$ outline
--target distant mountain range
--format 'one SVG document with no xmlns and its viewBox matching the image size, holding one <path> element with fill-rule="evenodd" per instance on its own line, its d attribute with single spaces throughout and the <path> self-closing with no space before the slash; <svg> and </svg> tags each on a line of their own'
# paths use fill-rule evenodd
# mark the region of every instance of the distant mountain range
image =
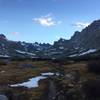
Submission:
<svg viewBox="0 0 100 100">
<path fill-rule="evenodd" d="M 81 56 L 91 53 L 97 52 L 100 48 L 100 20 L 96 20 L 87 27 L 80 32 L 76 31 L 73 36 L 72 36 L 70 40 L 62 39 L 62 38 L 57 41 L 55 41 L 53 45 L 48 44 L 50 43 L 44 44 L 46 43 L 40 44 L 36 42 L 34 43 L 29 43 L 17 41 L 11 41 L 6 38 L 7 37 L 2 34 L 0 34 L 0 57 L 21 57 L 26 58 L 24 57 L 35 58 L 51 58 L 53 59 L 63 57 L 70 57 Z"/>
</svg>

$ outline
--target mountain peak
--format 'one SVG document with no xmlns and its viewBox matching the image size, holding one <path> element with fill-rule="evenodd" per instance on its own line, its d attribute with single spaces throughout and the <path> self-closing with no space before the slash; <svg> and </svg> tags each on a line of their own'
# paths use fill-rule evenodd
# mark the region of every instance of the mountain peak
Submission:
<svg viewBox="0 0 100 100">
<path fill-rule="evenodd" d="M 87 32 L 85 31 L 89 32 L 93 32 L 99 30 L 100 30 L 100 20 L 96 20 L 92 22 L 89 26 L 82 30 L 83 32 Z"/>
<path fill-rule="evenodd" d="M 96 20 L 92 22 L 88 27 L 92 27 L 98 29 L 96 28 L 100 27 L 100 20 Z"/>
<path fill-rule="evenodd" d="M 5 40 L 6 38 L 7 37 L 3 34 L 0 34 L 0 40 Z"/>
</svg>

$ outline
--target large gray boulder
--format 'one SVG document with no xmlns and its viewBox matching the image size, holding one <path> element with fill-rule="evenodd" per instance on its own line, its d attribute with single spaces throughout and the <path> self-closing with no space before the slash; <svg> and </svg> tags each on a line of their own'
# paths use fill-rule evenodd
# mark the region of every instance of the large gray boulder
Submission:
<svg viewBox="0 0 100 100">
<path fill-rule="evenodd" d="M 8 100 L 7 96 L 3 95 L 0 95 L 0 100 Z"/>
</svg>

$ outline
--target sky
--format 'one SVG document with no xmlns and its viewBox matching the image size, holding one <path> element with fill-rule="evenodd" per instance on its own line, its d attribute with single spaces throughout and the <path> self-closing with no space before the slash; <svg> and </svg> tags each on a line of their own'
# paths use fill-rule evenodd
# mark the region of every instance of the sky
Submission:
<svg viewBox="0 0 100 100">
<path fill-rule="evenodd" d="M 42 42 L 48 43 L 52 43 L 60 38 L 70 39 L 72 35 L 73 35 L 75 31 L 80 31 L 91 23 L 92 21 L 100 19 L 100 0 L 0 0 L 0 33 L 5 34 L 9 40 L 20 41 L 33 42 L 31 43 L 35 42 L 44 43 Z"/>
</svg>

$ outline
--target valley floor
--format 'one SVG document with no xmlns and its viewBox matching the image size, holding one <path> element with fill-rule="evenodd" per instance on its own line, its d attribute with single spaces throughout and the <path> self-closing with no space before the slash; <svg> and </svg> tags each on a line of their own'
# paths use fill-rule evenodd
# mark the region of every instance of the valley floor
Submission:
<svg viewBox="0 0 100 100">
<path fill-rule="evenodd" d="M 99 79 L 100 76 L 96 74 L 89 72 L 88 67 L 88 63 L 92 61 L 77 61 L 79 62 L 73 61 L 66 61 L 66 60 L 58 62 L 56 61 L 33 61 L 29 60 L 21 61 L 5 61 L 1 60 L 0 63 L 0 100 L 40 100 L 100 100 L 100 99 L 97 95 L 91 98 L 88 96 L 91 96 L 92 93 L 90 91 L 92 87 L 88 84 L 90 79 L 90 81 L 94 81 L 98 79 L 97 78 Z M 39 86 L 34 88 L 29 88 L 20 86 L 18 87 L 11 87 L 12 84 L 15 84 L 24 82 L 33 77 L 38 76 L 41 74 L 39 73 L 44 73 L 46 72 L 59 73 L 58 75 L 48 76 L 48 78 L 44 79 L 39 81 Z M 6 98 L 7 99 L 2 99 L 5 98 L 1 96 L 5 96 Z M 92 91 L 94 91 L 93 89 Z M 88 92 L 89 90 L 89 94 Z M 95 87 L 94 88 L 95 90 Z"/>
</svg>

